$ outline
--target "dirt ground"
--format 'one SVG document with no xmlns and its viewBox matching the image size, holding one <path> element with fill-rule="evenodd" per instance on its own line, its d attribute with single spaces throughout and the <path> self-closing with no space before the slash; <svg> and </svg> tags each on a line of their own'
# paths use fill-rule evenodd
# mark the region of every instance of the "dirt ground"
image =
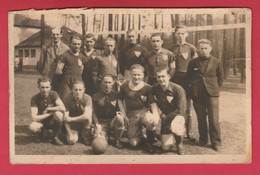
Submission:
<svg viewBox="0 0 260 175">
<path fill-rule="evenodd" d="M 245 133 L 246 128 L 245 121 L 246 114 L 245 109 L 246 103 L 245 84 L 239 84 L 239 77 L 231 76 L 225 81 L 220 96 L 220 122 L 223 146 L 221 152 L 216 152 L 210 148 L 210 144 L 206 147 L 200 147 L 196 141 L 196 143 L 192 143 L 187 140 L 184 140 L 184 151 L 186 155 L 196 155 L 207 154 L 211 155 L 216 154 L 241 154 L 245 153 L 245 144 L 246 140 Z M 38 92 L 37 83 L 37 78 L 41 75 L 28 71 L 21 73 L 16 73 L 14 81 L 15 89 L 15 154 L 18 155 L 80 155 L 93 154 L 90 146 L 86 146 L 80 143 L 72 146 L 68 145 L 60 146 L 56 146 L 49 142 L 45 143 L 36 143 L 34 138 L 29 131 L 28 126 L 32 120 L 30 116 L 30 98 Z M 123 139 L 125 145 L 125 149 L 118 149 L 110 145 L 109 145 L 105 154 L 112 155 L 122 155 L 120 154 L 133 155 L 148 154 L 142 146 L 134 150 L 129 147 L 126 139 Z M 198 131 L 196 115 L 193 109 L 193 130 L 198 141 Z M 176 152 L 171 152 L 169 153 L 162 153 L 165 154 L 176 154 Z"/>
</svg>

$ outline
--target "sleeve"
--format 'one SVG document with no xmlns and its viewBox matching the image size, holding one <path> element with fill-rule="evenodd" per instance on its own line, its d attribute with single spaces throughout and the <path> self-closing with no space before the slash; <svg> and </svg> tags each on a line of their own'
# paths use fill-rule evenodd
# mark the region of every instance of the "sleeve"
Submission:
<svg viewBox="0 0 260 175">
<path fill-rule="evenodd" d="M 36 98 L 36 96 L 33 96 L 31 99 L 31 107 L 37 107 Z"/>
<path fill-rule="evenodd" d="M 125 96 L 124 93 L 125 95 L 124 90 L 126 86 L 126 83 L 129 81 L 126 81 L 122 86 L 120 89 L 120 90 L 118 94 L 118 99 L 120 100 L 124 100 Z"/>
<path fill-rule="evenodd" d="M 52 94 L 50 94 L 52 99 L 54 100 L 52 101 L 56 101 L 59 97 L 60 98 L 57 92 L 53 91 L 49 92 Z"/>
<path fill-rule="evenodd" d="M 223 69 L 222 65 L 220 60 L 217 61 L 219 62 L 217 71 L 218 83 L 219 87 L 221 87 L 223 83 L 224 78 Z"/>
<path fill-rule="evenodd" d="M 180 88 L 181 89 L 178 89 L 176 93 L 179 93 L 175 96 L 177 97 L 176 101 L 177 99 L 177 104 L 176 104 L 177 106 L 175 110 L 166 116 L 166 120 L 170 120 L 174 119 L 175 116 L 180 115 L 184 117 L 185 117 L 186 105 L 186 98 L 185 94 L 184 89 Z"/>
<path fill-rule="evenodd" d="M 170 64 L 171 63 L 175 61 L 176 61 L 176 60 L 175 56 L 173 52 L 169 51 L 169 55 L 168 53 L 169 59 Z"/>
<path fill-rule="evenodd" d="M 92 107 L 93 106 L 92 102 L 92 98 L 88 95 L 86 95 L 85 102 L 86 106 L 84 107 Z"/>
<path fill-rule="evenodd" d="M 69 112 L 69 103 L 70 99 L 68 98 L 71 96 L 66 96 L 63 102 L 67 112 L 68 110 Z"/>
<path fill-rule="evenodd" d="M 191 52 L 191 59 L 193 59 L 197 57 L 198 56 L 197 52 L 197 48 L 196 47 L 192 45 L 190 48 Z"/>
<path fill-rule="evenodd" d="M 150 90 L 148 94 L 148 100 L 149 104 L 157 103 L 156 102 L 154 98 L 154 92 L 153 94 L 154 90 L 154 86 L 150 87 Z"/>
<path fill-rule="evenodd" d="M 39 60 L 37 66 L 38 71 L 41 72 L 43 71 L 45 61 L 46 57 L 46 49 L 44 45 L 41 49 L 40 59 Z"/>
<path fill-rule="evenodd" d="M 60 56 L 60 61 L 63 63 L 67 62 L 66 61 L 66 54 L 65 56 L 66 53 L 66 52 Z"/>
<path fill-rule="evenodd" d="M 98 108 L 97 103 L 95 99 L 95 97 L 93 97 L 92 101 L 93 105 L 93 109 L 92 116 L 93 122 L 94 124 L 98 124 L 99 123 L 98 120 L 96 113 L 96 111 Z"/>
</svg>

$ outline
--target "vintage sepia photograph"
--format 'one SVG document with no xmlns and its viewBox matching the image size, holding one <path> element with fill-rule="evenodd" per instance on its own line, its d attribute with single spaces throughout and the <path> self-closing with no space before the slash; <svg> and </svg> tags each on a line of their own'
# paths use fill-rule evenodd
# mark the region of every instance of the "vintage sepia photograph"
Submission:
<svg viewBox="0 0 260 175">
<path fill-rule="evenodd" d="M 116 9 L 100 8 L 92 9 L 81 8 L 77 9 L 35 10 L 12 11 L 8 13 L 9 62 L 9 94 L 10 160 L 12 164 L 131 164 L 228 163 L 250 163 L 252 159 L 251 97 L 251 10 L 244 8 L 186 8 L 181 9 L 145 8 L 120 8 Z"/>
</svg>

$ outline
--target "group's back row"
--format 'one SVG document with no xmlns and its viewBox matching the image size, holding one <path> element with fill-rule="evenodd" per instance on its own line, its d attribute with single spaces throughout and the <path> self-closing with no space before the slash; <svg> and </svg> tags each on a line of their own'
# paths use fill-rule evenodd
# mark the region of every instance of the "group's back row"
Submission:
<svg viewBox="0 0 260 175">
<path fill-rule="evenodd" d="M 137 43 L 137 32 L 134 30 L 127 31 L 127 45 L 120 50 L 118 58 L 113 54 L 115 47 L 115 40 L 111 38 L 107 38 L 104 43 L 104 51 L 102 52 L 94 49 L 95 43 L 95 38 L 93 34 L 87 34 L 84 39 L 84 43 L 85 47 L 83 51 L 81 49 L 82 39 L 78 36 L 72 36 L 70 42 L 70 47 L 61 42 L 62 32 L 59 28 L 52 29 L 53 42 L 48 46 L 43 47 L 40 59 L 38 64 L 38 68 L 43 75 L 48 75 L 52 82 L 52 88 L 59 93 L 62 99 L 70 92 L 72 83 L 77 79 L 82 79 L 84 81 L 86 89 L 86 93 L 92 96 L 98 91 L 101 78 L 106 74 L 111 74 L 117 79 L 115 89 L 119 88 L 122 83 L 126 80 L 129 80 L 130 67 L 135 64 L 139 64 L 145 67 L 145 82 L 151 85 L 156 84 L 156 69 L 168 67 L 172 79 L 172 81 L 184 87 L 184 80 L 188 65 L 188 64 L 193 58 L 197 57 L 196 47 L 186 42 L 188 34 L 186 26 L 180 25 L 176 27 L 175 35 L 176 37 L 176 42 L 171 51 L 166 49 L 162 48 L 163 42 L 162 38 L 160 34 L 153 34 L 150 39 L 152 48 L 152 51 L 147 51 L 147 49 Z"/>
</svg>

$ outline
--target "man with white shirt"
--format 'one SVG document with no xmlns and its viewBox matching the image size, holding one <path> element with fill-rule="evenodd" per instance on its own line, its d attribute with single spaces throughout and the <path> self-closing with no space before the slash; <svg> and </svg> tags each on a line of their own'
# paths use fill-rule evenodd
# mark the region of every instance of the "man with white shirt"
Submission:
<svg viewBox="0 0 260 175">
<path fill-rule="evenodd" d="M 83 71 L 82 75 L 82 79 L 84 82 L 86 90 L 85 93 L 91 96 L 98 92 L 96 91 L 98 90 L 96 82 L 97 78 L 97 65 L 98 63 L 96 58 L 98 55 L 99 54 L 97 50 L 95 49 L 94 48 L 95 43 L 95 39 L 93 34 L 87 34 L 84 41 L 85 43 L 86 48 L 84 48 L 84 52 L 83 53 L 86 57 L 86 62 L 85 62 Z"/>
</svg>

